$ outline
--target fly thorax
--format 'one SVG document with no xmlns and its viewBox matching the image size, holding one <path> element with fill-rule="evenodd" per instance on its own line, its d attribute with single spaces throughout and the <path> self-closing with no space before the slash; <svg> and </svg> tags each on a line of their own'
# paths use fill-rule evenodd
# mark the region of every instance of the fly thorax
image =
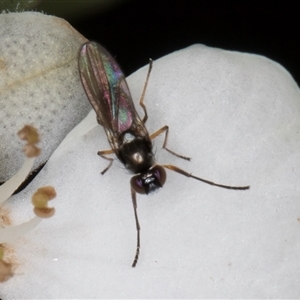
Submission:
<svg viewBox="0 0 300 300">
<path fill-rule="evenodd" d="M 125 134 L 124 132 L 123 139 L 123 144 L 131 142 L 136 138 L 131 132 L 126 132 Z"/>
<path fill-rule="evenodd" d="M 120 149 L 119 154 L 119 158 L 128 170 L 134 173 L 138 173 L 143 172 L 149 169 L 154 163 L 154 156 L 152 152 L 152 145 L 151 141 L 142 137 L 137 137 L 133 134 L 128 132 L 123 135 L 123 143 Z"/>
</svg>

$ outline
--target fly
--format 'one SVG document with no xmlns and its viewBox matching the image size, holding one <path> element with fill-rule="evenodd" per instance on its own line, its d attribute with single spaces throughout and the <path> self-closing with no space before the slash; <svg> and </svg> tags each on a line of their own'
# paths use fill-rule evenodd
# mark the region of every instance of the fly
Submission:
<svg viewBox="0 0 300 300">
<path fill-rule="evenodd" d="M 109 142 L 111 149 L 98 152 L 98 155 L 109 161 L 108 166 L 101 172 L 102 176 L 111 166 L 114 160 L 107 155 L 114 154 L 134 176 L 130 179 L 131 193 L 135 219 L 137 235 L 137 245 L 132 267 L 135 267 L 138 261 L 140 249 L 140 226 L 137 213 L 137 208 L 136 193 L 143 194 L 148 194 L 163 186 L 166 181 L 166 173 L 165 169 L 169 169 L 187 177 L 193 178 L 208 184 L 228 189 L 239 190 L 247 190 L 251 186 L 229 186 L 215 183 L 211 181 L 197 177 L 173 165 L 156 165 L 153 150 L 152 139 L 163 133 L 165 134 L 164 140 L 162 148 L 173 155 L 186 160 L 190 160 L 190 158 L 180 155 L 167 148 L 167 143 L 169 128 L 167 125 L 150 135 L 146 129 L 145 124 L 148 118 L 146 107 L 144 103 L 144 98 L 150 75 L 153 61 L 150 58 L 149 68 L 139 104 L 145 113 L 141 120 L 134 106 L 130 92 L 124 75 L 114 58 L 99 44 L 95 42 L 88 42 L 82 45 L 79 54 L 79 71 L 83 87 L 92 106 L 96 113 L 98 123 L 103 126 Z"/>
</svg>

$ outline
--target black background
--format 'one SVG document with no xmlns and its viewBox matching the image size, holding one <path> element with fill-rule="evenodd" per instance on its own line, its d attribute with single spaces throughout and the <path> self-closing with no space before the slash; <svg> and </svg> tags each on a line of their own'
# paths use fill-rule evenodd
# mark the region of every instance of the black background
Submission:
<svg viewBox="0 0 300 300">
<path fill-rule="evenodd" d="M 105 13 L 83 13 L 80 17 L 68 20 L 76 29 L 89 39 L 98 41 L 114 55 L 127 76 L 140 67 L 147 64 L 150 57 L 156 59 L 169 53 L 189 46 L 196 43 L 204 44 L 208 46 L 263 55 L 282 64 L 292 75 L 299 85 L 300 79 L 300 61 L 299 57 L 300 49 L 300 9 L 299 1 L 219 1 L 215 0 L 191 1 L 141 0 L 133 0 L 124 2 Z"/>
</svg>

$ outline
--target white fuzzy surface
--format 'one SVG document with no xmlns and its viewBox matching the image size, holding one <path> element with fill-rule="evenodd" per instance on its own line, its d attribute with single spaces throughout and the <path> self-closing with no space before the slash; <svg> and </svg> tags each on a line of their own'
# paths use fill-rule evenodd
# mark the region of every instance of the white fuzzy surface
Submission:
<svg viewBox="0 0 300 300">
<path fill-rule="evenodd" d="M 39 145 L 44 150 L 34 164 L 35 168 L 46 161 L 71 129 L 84 118 L 90 109 L 90 104 L 83 100 L 84 94 L 80 82 L 77 65 L 78 49 L 86 40 L 83 36 L 71 27 L 69 23 L 59 18 L 34 12 L 16 13 L 0 14 L 0 156 L 0 182 L 6 181 L 19 170 L 24 160 L 24 156 L 21 150 L 24 144 L 17 136 L 17 132 L 26 124 L 34 125 L 39 131 L 42 141 Z"/>
<path fill-rule="evenodd" d="M 135 253 L 136 235 L 129 183 L 130 177 L 118 161 L 103 177 L 99 173 L 108 163 L 96 155 L 98 150 L 109 149 L 103 129 L 92 121 L 87 128 L 94 128 L 85 134 L 80 133 L 54 153 L 48 163 L 28 188 L 7 203 L 15 223 L 28 220 L 31 208 L 29 202 L 31 195 L 38 187 L 51 184 L 57 189 L 57 198 L 50 204 L 56 207 L 56 216 L 42 223 L 27 235 L 10 245 L 17 260 L 16 276 L 0 286 L 1 299 L 64 298 L 300 298 L 300 207 L 299 203 L 300 145 L 300 103 L 299 88 L 288 72 L 276 63 L 259 56 L 211 48 L 201 45 L 195 45 L 155 61 L 145 101 L 149 116 L 147 127 L 151 133 L 167 124 L 170 128 L 168 146 L 176 152 L 192 157 L 191 163 L 184 161 L 160 150 L 163 138 L 156 138 L 155 147 L 159 163 L 171 163 L 204 178 L 228 185 L 252 185 L 249 191 L 233 191 L 210 186 L 168 171 L 168 178 L 164 188 L 154 195 L 138 197 L 138 210 L 141 226 L 141 255 L 136 269 L 130 267 Z M 129 76 L 128 81 L 136 106 L 142 90 L 148 66 Z"/>
</svg>

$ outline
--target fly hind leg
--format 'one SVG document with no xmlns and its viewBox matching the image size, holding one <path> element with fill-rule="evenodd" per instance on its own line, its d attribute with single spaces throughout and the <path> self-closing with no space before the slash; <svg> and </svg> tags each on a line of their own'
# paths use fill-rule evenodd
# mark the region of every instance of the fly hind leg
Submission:
<svg viewBox="0 0 300 300">
<path fill-rule="evenodd" d="M 165 137 L 164 142 L 162 148 L 164 149 L 173 155 L 178 157 L 182 159 L 184 159 L 190 161 L 191 159 L 191 158 L 178 154 L 171 150 L 167 148 L 167 143 L 169 128 L 166 124 L 165 126 L 158 130 L 152 134 L 150 136 L 151 139 L 153 139 L 155 138 L 162 133 L 165 133 Z"/>
<path fill-rule="evenodd" d="M 113 158 L 105 156 L 108 155 L 110 155 L 114 153 L 115 152 L 112 149 L 108 150 L 98 151 L 98 153 L 96 153 L 104 159 L 108 160 L 109 162 L 108 166 L 100 173 L 103 175 L 104 175 L 107 170 L 111 167 L 113 162 Z"/>
</svg>

